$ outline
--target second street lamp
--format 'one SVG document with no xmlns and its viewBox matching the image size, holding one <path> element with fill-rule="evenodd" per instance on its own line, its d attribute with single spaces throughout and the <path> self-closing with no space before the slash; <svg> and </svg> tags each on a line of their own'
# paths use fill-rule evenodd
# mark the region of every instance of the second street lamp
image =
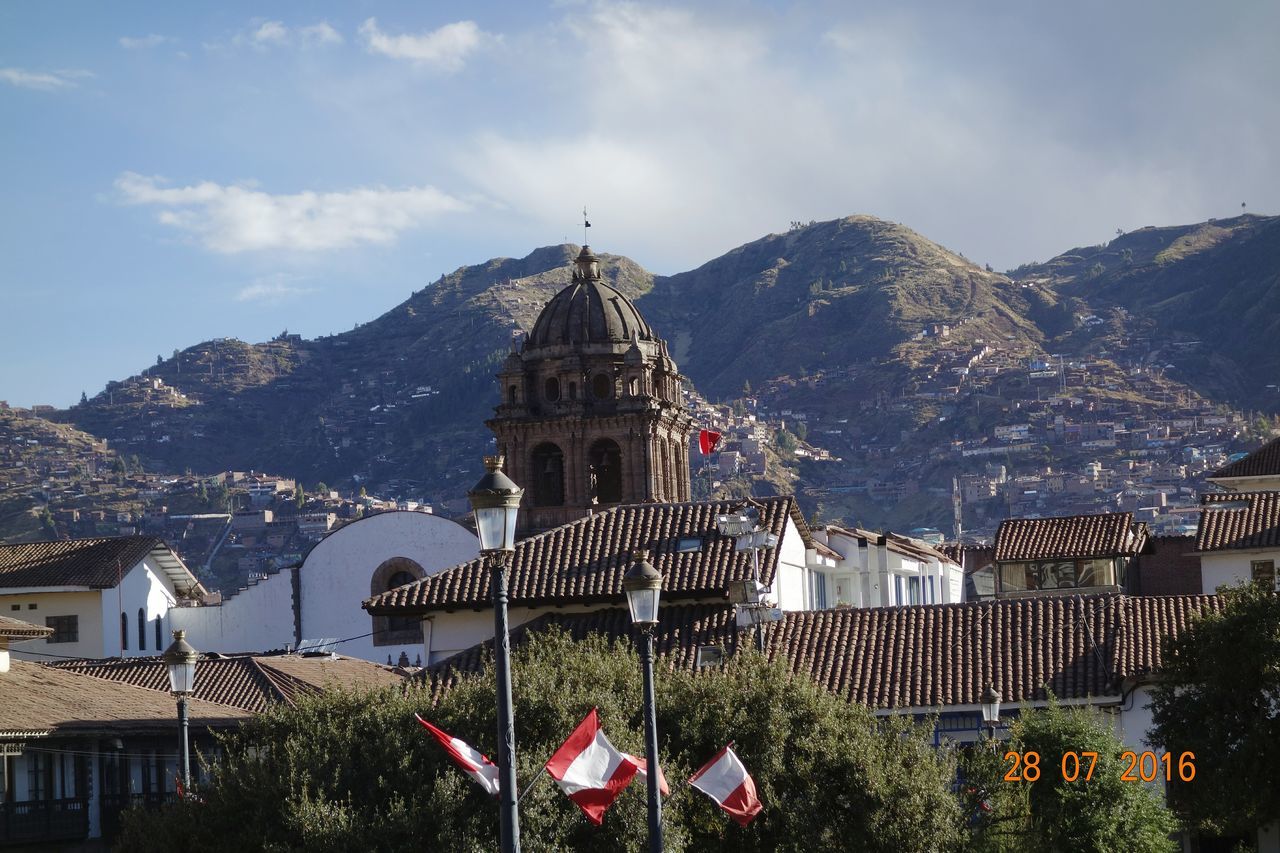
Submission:
<svg viewBox="0 0 1280 853">
<path fill-rule="evenodd" d="M 513 552 L 518 509 L 524 491 L 502 472 L 504 457 L 500 456 L 485 456 L 486 473 L 468 494 L 473 511 L 481 552 L 491 576 L 491 591 L 494 609 L 494 633 L 498 712 L 498 752 L 501 850 L 505 853 L 519 853 L 520 844 L 516 791 L 514 720 L 510 668 L 510 647 L 507 610 L 508 591 L 507 572 Z"/>
<path fill-rule="evenodd" d="M 981 703 L 983 719 L 988 731 L 993 750 L 996 749 L 996 729 L 999 724 L 1001 697 L 992 684 L 988 684 L 981 696 Z"/>
<path fill-rule="evenodd" d="M 167 667 L 171 691 L 177 700 L 180 735 L 180 777 L 182 782 L 184 796 L 190 789 L 190 771 L 188 725 L 187 698 L 194 690 L 196 663 L 200 655 L 185 639 L 185 630 L 173 631 L 174 642 L 165 650 L 162 657 Z"/>
<path fill-rule="evenodd" d="M 662 582 L 661 574 L 648 561 L 648 551 L 637 551 L 633 556 L 635 561 L 624 576 L 623 583 L 633 624 L 640 629 L 639 650 L 643 676 L 643 705 L 646 752 L 646 772 L 650 853 L 662 853 L 663 846 L 656 717 L 653 671 L 654 629 L 658 623 L 658 613 Z"/>
</svg>

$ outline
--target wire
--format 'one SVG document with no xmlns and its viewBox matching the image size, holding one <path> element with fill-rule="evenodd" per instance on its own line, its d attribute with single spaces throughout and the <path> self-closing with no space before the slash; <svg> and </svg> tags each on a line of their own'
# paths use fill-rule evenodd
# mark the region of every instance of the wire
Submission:
<svg viewBox="0 0 1280 853">
<path fill-rule="evenodd" d="M 30 655 L 65 660 L 83 661 L 89 664 L 107 661 L 155 660 L 161 656 L 118 657 L 93 658 L 82 655 L 62 655 L 54 653 L 32 651 L 25 649 L 15 649 L 11 651 L 17 659 L 21 660 L 21 655 Z M 379 633 L 390 633 L 385 631 L 373 631 L 355 636 L 311 645 L 294 649 L 290 654 L 301 654 L 367 638 Z M 235 656 L 244 656 L 265 655 L 267 652 L 244 652 L 232 654 Z"/>
</svg>

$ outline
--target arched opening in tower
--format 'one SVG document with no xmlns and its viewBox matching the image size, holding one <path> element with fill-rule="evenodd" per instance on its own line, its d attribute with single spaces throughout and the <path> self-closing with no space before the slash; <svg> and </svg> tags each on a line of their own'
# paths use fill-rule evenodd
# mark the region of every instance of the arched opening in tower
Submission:
<svg viewBox="0 0 1280 853">
<path fill-rule="evenodd" d="M 601 504 L 619 503 L 622 499 L 622 475 L 621 452 L 618 444 L 611 439 L 602 438 L 592 444 L 589 451 L 590 492 L 592 503 Z"/>
<path fill-rule="evenodd" d="M 537 445 L 532 451 L 531 468 L 534 478 L 534 488 L 533 501 L 535 506 L 564 506 L 564 460 L 563 453 L 557 445 L 548 442 Z"/>
</svg>

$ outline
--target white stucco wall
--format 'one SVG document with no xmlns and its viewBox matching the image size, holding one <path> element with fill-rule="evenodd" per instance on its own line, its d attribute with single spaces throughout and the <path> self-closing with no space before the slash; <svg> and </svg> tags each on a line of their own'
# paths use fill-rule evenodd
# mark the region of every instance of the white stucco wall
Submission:
<svg viewBox="0 0 1280 853">
<path fill-rule="evenodd" d="M 419 564 L 428 576 L 479 556 L 479 542 L 473 533 L 449 519 L 427 513 L 402 511 L 377 514 L 343 527 L 323 540 L 309 553 L 300 570 L 303 638 L 331 637 L 346 638 L 371 632 L 373 619 L 361 607 L 362 601 L 370 597 L 372 573 L 386 560 L 403 556 Z M 341 654 L 384 663 L 389 655 L 394 662 L 404 650 L 412 662 L 423 651 L 420 643 L 390 646 L 375 645 L 371 636 L 340 645 Z"/>
<path fill-rule="evenodd" d="M 810 609 L 811 583 L 810 573 L 806 565 L 805 545 L 801 537 L 800 532 L 791 519 L 787 517 L 784 534 L 778 544 L 777 569 L 773 590 L 780 608 L 784 610 L 803 610 Z M 767 557 L 763 550 L 760 555 L 762 563 Z"/>
<path fill-rule="evenodd" d="M 174 608 L 170 615 L 171 628 L 187 630 L 187 641 L 200 651 L 225 652 L 267 651 L 293 645 L 295 637 L 292 572 L 285 570 L 269 576 L 216 606 Z"/>
<path fill-rule="evenodd" d="M 478 540 L 469 530 L 450 520 L 428 513 L 399 511 L 376 514 L 339 528 L 319 543 L 307 556 L 299 571 L 302 641 L 328 638 L 347 640 L 335 649 L 345 655 L 377 662 L 396 661 L 403 650 L 411 662 L 423 654 L 423 644 L 375 645 L 374 638 L 361 636 L 372 632 L 373 620 L 360 604 L 371 595 L 371 577 L 383 562 L 397 556 L 414 561 L 429 575 L 479 556 Z M 264 651 L 295 643 L 293 580 L 289 571 L 281 571 L 214 606 L 173 610 L 174 625 L 189 630 L 188 640 L 200 650 L 235 652 Z"/>
<path fill-rule="evenodd" d="M 43 626 L 47 616 L 78 615 L 78 641 L 73 643 L 50 643 L 45 640 L 34 640 L 17 643 L 10 648 L 13 659 L 36 661 L 50 661 L 49 656 L 100 658 L 104 656 L 104 628 L 102 622 L 102 591 L 95 591 L 32 593 L 0 596 L 0 614 Z M 16 611 L 11 609 L 15 603 L 21 608 Z M 110 594 L 114 599 L 115 593 L 111 590 Z M 35 603 L 35 610 L 29 607 Z"/>
<path fill-rule="evenodd" d="M 1280 549 L 1267 549 L 1265 550 L 1244 550 L 1201 554 L 1202 593 L 1214 594 L 1218 587 L 1238 585 L 1251 578 L 1251 562 L 1257 560 L 1273 560 L 1280 570 Z"/>
</svg>

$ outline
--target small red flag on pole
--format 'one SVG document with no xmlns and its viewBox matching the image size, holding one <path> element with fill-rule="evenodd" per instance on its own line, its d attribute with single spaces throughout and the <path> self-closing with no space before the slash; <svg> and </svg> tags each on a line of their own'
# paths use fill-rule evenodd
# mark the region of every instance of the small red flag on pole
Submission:
<svg viewBox="0 0 1280 853">
<path fill-rule="evenodd" d="M 699 446 L 701 454 L 705 456 L 711 454 L 717 446 L 721 438 L 721 433 L 712 430 L 702 429 L 699 433 Z"/>
</svg>

